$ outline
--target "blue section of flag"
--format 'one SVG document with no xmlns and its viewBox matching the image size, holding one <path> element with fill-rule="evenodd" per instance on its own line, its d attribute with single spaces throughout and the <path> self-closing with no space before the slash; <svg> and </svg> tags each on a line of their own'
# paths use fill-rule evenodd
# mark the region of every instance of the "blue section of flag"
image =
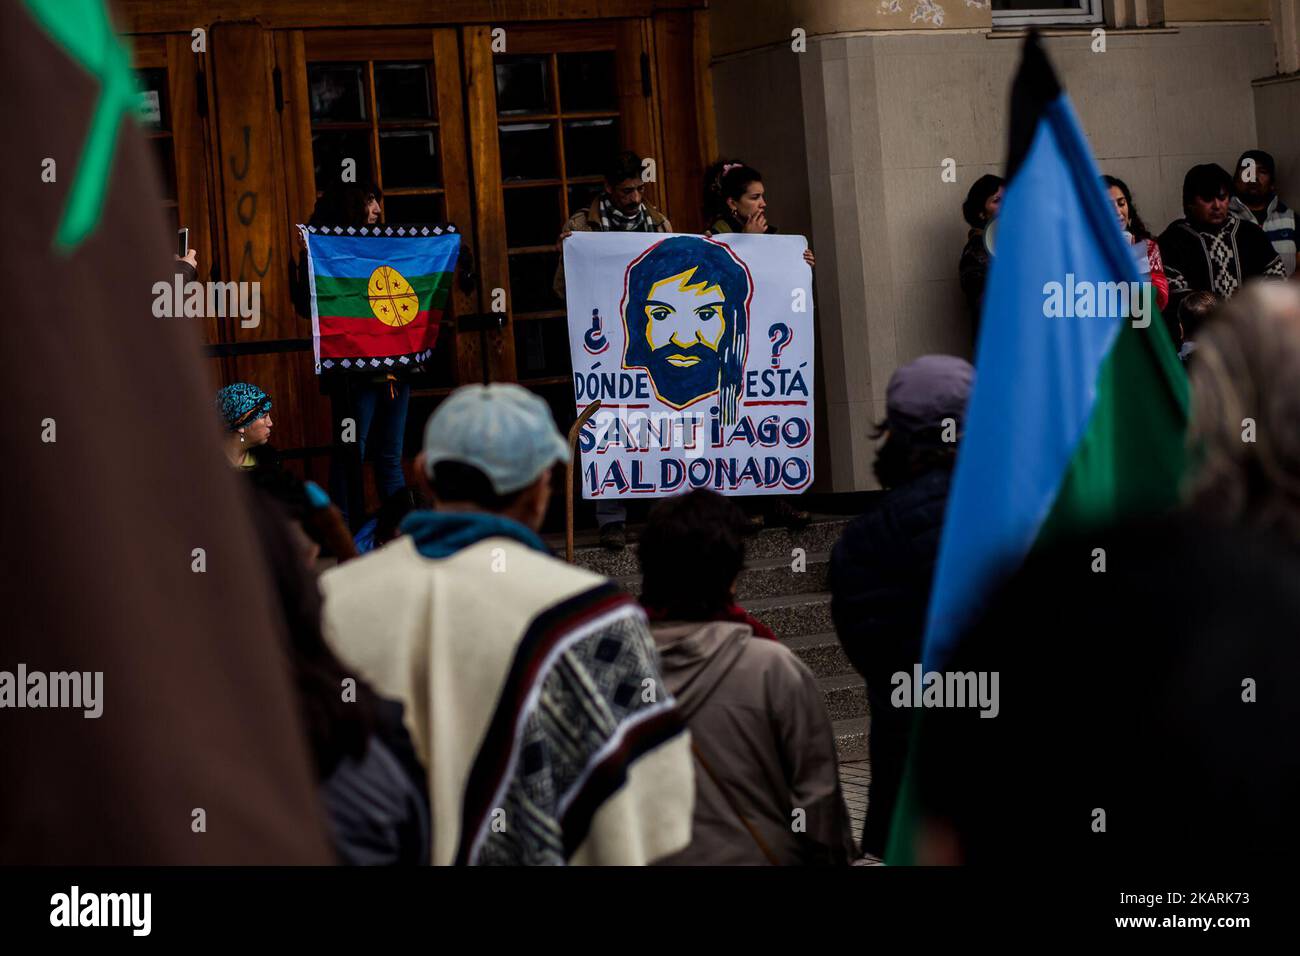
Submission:
<svg viewBox="0 0 1300 956">
<path fill-rule="evenodd" d="M 314 275 L 344 278 L 368 278 L 377 267 L 386 264 L 408 278 L 454 270 L 461 240 L 459 233 L 449 233 L 433 236 L 338 236 L 307 233 L 307 239 Z"/>
<path fill-rule="evenodd" d="M 923 655 L 925 670 L 942 669 L 963 629 L 970 624 L 1002 577 L 1024 561 L 1054 503 L 1091 414 L 1101 367 L 1126 317 L 1048 318 L 1045 309 L 1047 283 L 1081 283 L 1138 282 L 1140 276 L 1073 109 L 1063 93 L 1042 113 L 1028 153 L 1007 187 L 996 229 L 994 253 L 984 299 L 974 383 L 948 507 L 929 610 Z"/>
</svg>

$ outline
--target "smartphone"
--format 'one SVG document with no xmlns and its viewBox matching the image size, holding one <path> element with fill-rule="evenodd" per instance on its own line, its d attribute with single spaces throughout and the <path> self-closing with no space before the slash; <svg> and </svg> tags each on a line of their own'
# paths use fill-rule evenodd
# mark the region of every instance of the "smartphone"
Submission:
<svg viewBox="0 0 1300 956">
<path fill-rule="evenodd" d="M 189 245 L 188 246 L 189 232 L 188 227 L 183 227 L 178 230 L 178 248 L 176 254 L 183 259 L 188 253 Z"/>
</svg>

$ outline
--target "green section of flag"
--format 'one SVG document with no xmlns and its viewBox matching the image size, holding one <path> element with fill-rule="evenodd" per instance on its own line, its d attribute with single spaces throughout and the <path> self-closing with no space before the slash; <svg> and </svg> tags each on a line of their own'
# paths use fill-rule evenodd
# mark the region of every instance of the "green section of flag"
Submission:
<svg viewBox="0 0 1300 956">
<path fill-rule="evenodd" d="M 314 279 L 317 315 L 321 317 L 339 317 L 374 318 L 374 313 L 369 302 L 368 278 L 353 278 L 316 275 Z M 419 299 L 419 310 L 439 310 L 445 308 L 450 294 L 452 273 L 443 272 L 420 276 L 404 276 Z"/>
<path fill-rule="evenodd" d="M 1040 547 L 1062 536 L 1142 513 L 1157 513 L 1175 505 L 1186 464 L 1185 433 L 1190 399 L 1190 386 L 1163 321 L 1154 309 L 1151 324 L 1143 329 L 1124 323 L 1098 375 L 1096 400 L 1085 432 L 1074 454 L 1053 506 L 1034 545 Z"/>
<path fill-rule="evenodd" d="M 889 838 L 886 846 L 885 861 L 889 866 L 912 866 L 916 864 L 916 845 L 921 823 L 914 779 L 914 775 L 920 747 L 924 711 L 916 711 L 913 716 L 913 722 L 907 758 L 890 826 Z"/>
<path fill-rule="evenodd" d="M 99 81 L 100 94 L 54 242 L 59 251 L 70 252 L 93 232 L 99 223 L 110 177 L 122 117 L 135 109 L 139 96 L 127 48 L 114 32 L 102 0 L 26 0 L 26 5 L 34 19 L 67 54 Z"/>
<path fill-rule="evenodd" d="M 1176 504 L 1186 463 L 1185 433 L 1190 400 L 1190 386 L 1163 321 L 1153 307 L 1151 325 L 1140 329 L 1125 322 L 1098 373 L 1096 399 L 1085 432 L 1071 459 L 1058 494 L 1032 548 L 1039 549 L 1059 537 L 1121 520 L 1130 515 L 1164 511 Z M 909 754 L 891 827 L 886 859 L 890 865 L 914 865 L 921 824 L 914 773 L 924 728 L 924 711 L 915 713 Z"/>
</svg>

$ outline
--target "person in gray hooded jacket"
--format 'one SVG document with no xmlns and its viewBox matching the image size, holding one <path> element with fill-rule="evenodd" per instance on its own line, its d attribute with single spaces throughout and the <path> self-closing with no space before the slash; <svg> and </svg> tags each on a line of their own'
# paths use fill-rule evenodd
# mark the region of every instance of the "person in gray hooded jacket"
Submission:
<svg viewBox="0 0 1300 956">
<path fill-rule="evenodd" d="M 736 506 L 718 494 L 702 489 L 659 501 L 651 512 L 638 549 L 643 579 L 642 603 L 649 611 L 663 678 L 692 734 L 696 792 L 691 844 L 661 862 L 668 865 L 793 865 L 848 864 L 855 855 L 848 815 L 840 785 L 832 727 L 813 674 L 790 650 L 776 640 L 757 638 L 734 606 L 734 584 L 744 564 L 743 517 Z"/>
</svg>

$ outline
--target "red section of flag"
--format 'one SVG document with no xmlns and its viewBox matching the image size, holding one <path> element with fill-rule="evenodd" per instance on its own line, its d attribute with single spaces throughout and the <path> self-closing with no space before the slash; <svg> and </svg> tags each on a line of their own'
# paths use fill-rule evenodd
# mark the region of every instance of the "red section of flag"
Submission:
<svg viewBox="0 0 1300 956">
<path fill-rule="evenodd" d="M 331 316 L 319 316 L 318 321 L 320 332 L 320 356 L 322 360 L 367 357 L 383 358 L 420 352 L 435 347 L 443 310 L 421 310 L 411 323 L 399 327 L 386 325 L 373 316 L 366 318 Z"/>
</svg>

